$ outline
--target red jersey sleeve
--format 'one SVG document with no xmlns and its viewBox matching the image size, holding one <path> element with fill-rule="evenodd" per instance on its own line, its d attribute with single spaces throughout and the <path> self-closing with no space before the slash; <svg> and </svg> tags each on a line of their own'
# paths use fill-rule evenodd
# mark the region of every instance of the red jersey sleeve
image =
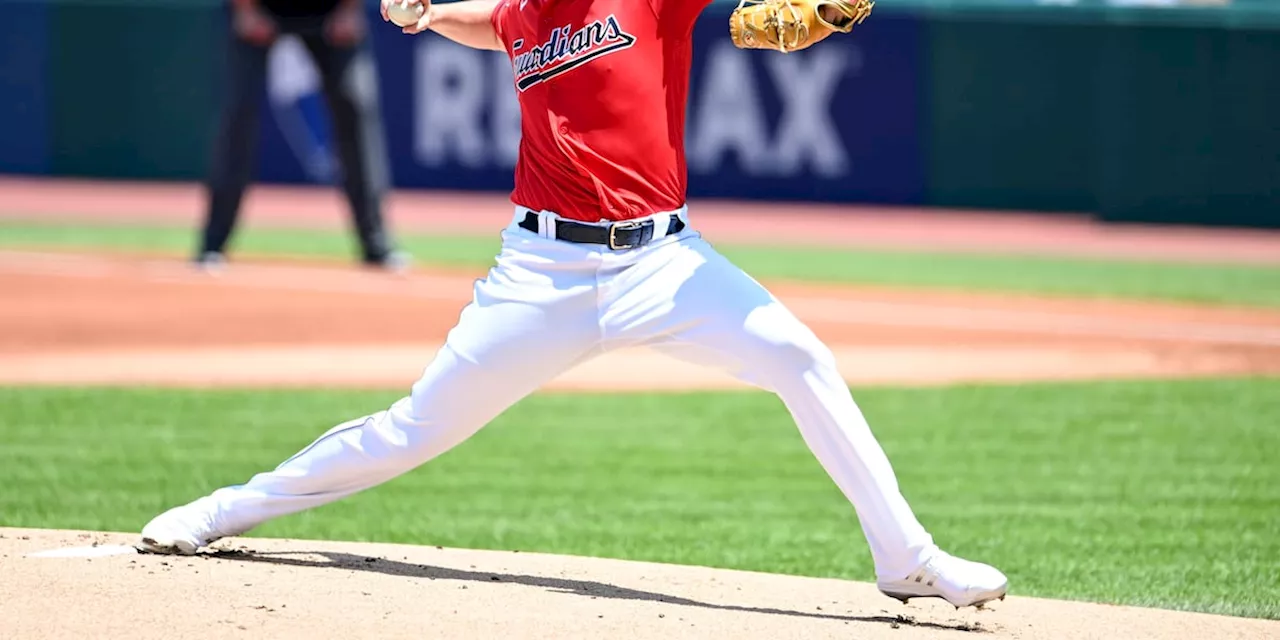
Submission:
<svg viewBox="0 0 1280 640">
<path fill-rule="evenodd" d="M 501 0 L 495 4 L 490 16 L 490 21 L 494 29 L 499 41 L 506 45 L 507 41 L 504 31 L 506 12 L 509 2 L 508 0 Z"/>
<path fill-rule="evenodd" d="M 688 35 L 701 12 L 714 0 L 649 0 L 662 25 L 667 32 L 674 35 Z"/>
</svg>

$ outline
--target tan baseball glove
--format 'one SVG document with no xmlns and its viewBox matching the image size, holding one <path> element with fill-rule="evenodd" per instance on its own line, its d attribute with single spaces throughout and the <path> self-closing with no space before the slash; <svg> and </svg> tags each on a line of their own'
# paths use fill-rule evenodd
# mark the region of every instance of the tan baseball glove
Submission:
<svg viewBox="0 0 1280 640">
<path fill-rule="evenodd" d="M 744 49 L 774 49 L 785 53 L 807 48 L 836 32 L 847 33 L 869 16 L 874 5 L 872 0 L 739 0 L 739 4 L 730 17 L 730 35 L 735 46 Z"/>
</svg>

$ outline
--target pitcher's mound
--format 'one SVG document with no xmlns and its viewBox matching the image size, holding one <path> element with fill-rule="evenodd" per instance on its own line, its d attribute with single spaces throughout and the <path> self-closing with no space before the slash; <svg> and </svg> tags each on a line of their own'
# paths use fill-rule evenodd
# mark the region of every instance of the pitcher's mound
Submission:
<svg viewBox="0 0 1280 640">
<path fill-rule="evenodd" d="M 906 607 L 879 594 L 872 585 L 846 581 L 518 552 L 471 551 L 418 546 L 243 538 L 219 543 L 220 550 L 195 557 L 154 556 L 132 553 L 133 534 L 0 528 L 0 638 L 304 638 L 420 638 L 725 639 L 835 638 L 860 640 L 983 637 L 1050 638 L 1276 638 L 1280 623 L 1143 609 L 1012 597 L 980 611 L 955 609 L 938 601 L 914 601 Z"/>
</svg>

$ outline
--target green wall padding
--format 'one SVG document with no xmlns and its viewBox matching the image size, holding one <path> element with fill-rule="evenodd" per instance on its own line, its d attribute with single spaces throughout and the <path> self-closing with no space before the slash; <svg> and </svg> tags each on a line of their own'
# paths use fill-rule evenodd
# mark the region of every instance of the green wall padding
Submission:
<svg viewBox="0 0 1280 640">
<path fill-rule="evenodd" d="M 1105 107 L 1097 125 L 1099 177 L 1099 212 L 1104 219 L 1260 226 L 1280 226 L 1280 31 L 1228 29 L 1139 27 L 1109 30 L 1104 45 L 1109 64 L 1099 68 L 1101 94 Z"/>
<path fill-rule="evenodd" d="M 225 17 L 220 7 L 192 5 L 52 5 L 50 19 L 50 72 L 53 133 L 50 154 L 53 174 L 130 178 L 193 179 L 202 176 L 207 162 L 207 148 L 218 102 Z"/>
<path fill-rule="evenodd" d="M 1096 29 L 1073 26 L 1018 23 L 933 20 L 928 25 L 930 56 L 929 122 L 926 137 L 929 141 L 929 203 L 947 206 L 1083 211 L 1094 208 L 1091 168 L 1092 87 Z"/>
</svg>

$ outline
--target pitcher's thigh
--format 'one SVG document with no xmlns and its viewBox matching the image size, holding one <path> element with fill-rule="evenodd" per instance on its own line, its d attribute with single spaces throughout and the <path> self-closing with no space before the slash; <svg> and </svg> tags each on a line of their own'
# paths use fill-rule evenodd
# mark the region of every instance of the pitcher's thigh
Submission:
<svg viewBox="0 0 1280 640">
<path fill-rule="evenodd" d="M 809 327 L 759 283 L 707 246 L 699 251 L 704 261 L 678 288 L 670 311 L 672 332 L 657 339 L 653 346 L 665 353 L 681 359 L 721 369 L 749 383 L 775 390 L 779 383 L 798 378 L 817 368 L 835 368 L 834 356 Z"/>
<path fill-rule="evenodd" d="M 779 304 L 758 307 L 744 317 L 734 314 L 718 316 L 711 310 L 714 321 L 668 337 L 652 345 L 656 350 L 680 360 L 721 370 L 746 383 L 772 391 L 778 391 L 790 382 L 798 382 L 811 373 L 834 371 L 836 365 L 833 353 L 813 333 L 810 329 Z"/>
<path fill-rule="evenodd" d="M 594 346 L 593 333 L 586 329 L 595 316 L 576 312 L 574 305 L 486 296 L 481 283 L 476 299 L 464 308 L 455 327 L 413 388 L 411 403 L 413 413 L 419 417 L 438 416 L 469 422 L 490 419 L 546 382 L 583 360 Z"/>
</svg>

